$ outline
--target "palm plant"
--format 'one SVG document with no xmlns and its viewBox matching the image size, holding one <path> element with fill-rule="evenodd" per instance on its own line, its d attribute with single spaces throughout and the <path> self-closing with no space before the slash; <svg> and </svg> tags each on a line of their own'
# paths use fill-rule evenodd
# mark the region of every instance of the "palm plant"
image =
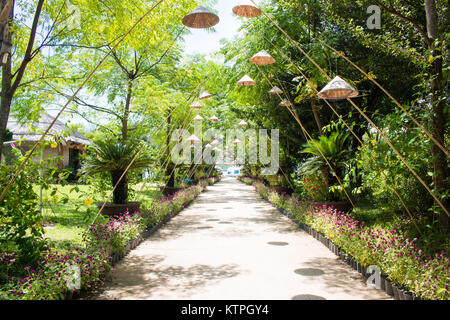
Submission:
<svg viewBox="0 0 450 320">
<path fill-rule="evenodd" d="M 142 142 L 135 140 L 129 140 L 124 143 L 110 139 L 109 140 L 97 142 L 92 148 L 93 152 L 89 154 L 84 163 L 83 170 L 86 174 L 91 175 L 106 172 L 111 174 L 113 188 L 115 186 L 128 167 L 131 162 L 142 147 Z M 127 175 L 126 173 L 113 192 L 113 200 L 114 204 L 123 204 L 127 203 L 128 197 L 128 184 Z M 129 169 L 130 170 L 144 168 L 153 162 L 153 159 L 149 156 L 147 152 L 141 152 Z"/>
<path fill-rule="evenodd" d="M 348 151 L 346 147 L 346 142 L 350 134 L 345 134 L 342 132 L 335 131 L 328 136 L 320 136 L 319 138 L 305 144 L 302 153 L 307 153 L 313 155 L 305 161 L 299 168 L 300 173 L 305 176 L 312 175 L 322 174 L 324 181 L 328 183 L 329 172 L 330 168 L 324 158 L 325 157 L 328 161 L 334 172 L 340 177 L 348 159 Z"/>
</svg>

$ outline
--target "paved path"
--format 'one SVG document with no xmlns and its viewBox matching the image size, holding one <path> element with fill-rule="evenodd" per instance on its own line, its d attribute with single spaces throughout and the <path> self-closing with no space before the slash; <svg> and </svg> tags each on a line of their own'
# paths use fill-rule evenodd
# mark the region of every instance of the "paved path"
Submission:
<svg viewBox="0 0 450 320">
<path fill-rule="evenodd" d="M 391 299 L 384 292 L 366 287 L 361 275 L 340 261 L 318 241 L 298 228 L 295 224 L 276 210 L 269 204 L 259 199 L 253 187 L 245 185 L 232 178 L 225 178 L 219 183 L 207 189 L 194 203 L 134 250 L 115 267 L 113 279 L 106 289 L 97 299 L 171 299 L 266 300 L 315 299 Z"/>
</svg>

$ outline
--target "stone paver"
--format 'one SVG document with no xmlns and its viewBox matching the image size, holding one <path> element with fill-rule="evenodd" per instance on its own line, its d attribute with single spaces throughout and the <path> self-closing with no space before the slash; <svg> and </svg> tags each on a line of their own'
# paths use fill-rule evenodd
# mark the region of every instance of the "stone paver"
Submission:
<svg viewBox="0 0 450 320">
<path fill-rule="evenodd" d="M 122 261 L 116 265 L 112 281 L 97 299 L 144 299 L 263 300 L 322 299 L 391 299 L 384 292 L 367 287 L 361 275 L 340 261 L 325 246 L 303 231 L 269 204 L 259 199 L 253 187 L 245 185 L 232 178 L 225 178 L 219 183 L 210 187 L 198 197 L 196 201 L 133 251 Z"/>
</svg>

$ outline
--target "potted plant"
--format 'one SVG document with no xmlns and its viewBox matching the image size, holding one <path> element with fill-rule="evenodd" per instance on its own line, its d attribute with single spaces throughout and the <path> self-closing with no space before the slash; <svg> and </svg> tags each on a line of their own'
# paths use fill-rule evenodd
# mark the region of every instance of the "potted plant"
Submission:
<svg viewBox="0 0 450 320">
<path fill-rule="evenodd" d="M 109 173 L 111 177 L 112 187 L 117 186 L 113 193 L 113 203 L 107 203 L 102 212 L 106 216 L 114 216 L 122 214 L 127 211 L 132 212 L 138 211 L 141 203 L 137 202 L 128 202 L 128 178 L 127 180 L 128 171 L 147 167 L 152 161 L 151 157 L 145 151 L 140 153 L 135 160 L 134 158 L 142 147 L 142 142 L 137 140 L 128 140 L 123 142 L 112 139 L 109 139 L 104 141 L 100 141 L 93 145 L 91 150 L 83 164 L 83 171 L 88 175 L 93 175 L 99 173 Z M 103 204 L 98 203 L 97 206 L 101 207 Z M 129 166 L 133 160 L 133 163 Z"/>
</svg>

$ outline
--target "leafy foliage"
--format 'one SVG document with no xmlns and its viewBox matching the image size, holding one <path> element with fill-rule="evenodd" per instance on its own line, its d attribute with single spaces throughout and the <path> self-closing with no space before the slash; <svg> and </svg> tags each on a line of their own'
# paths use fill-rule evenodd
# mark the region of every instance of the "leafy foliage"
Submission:
<svg viewBox="0 0 450 320">
<path fill-rule="evenodd" d="M 345 162 L 348 157 L 348 151 L 346 147 L 346 142 L 349 136 L 350 135 L 340 132 L 334 132 L 327 136 L 321 136 L 313 142 L 308 142 L 302 152 L 314 155 L 305 161 L 300 168 L 300 172 L 306 175 L 316 174 L 330 168 L 324 158 L 326 158 L 333 169 L 337 170 L 345 168 Z"/>
<path fill-rule="evenodd" d="M 87 174 L 91 175 L 102 172 L 125 171 L 131 162 L 131 161 L 137 154 L 141 150 L 142 142 L 135 140 L 130 140 L 124 143 L 112 139 L 104 141 L 100 141 L 92 147 L 92 151 L 85 161 L 83 169 Z M 130 170 L 135 169 L 144 168 L 152 162 L 152 158 L 144 151 L 139 154 L 139 155 L 130 167 Z"/>
<path fill-rule="evenodd" d="M 18 253 L 19 264 L 30 261 L 35 261 L 39 254 L 44 244 L 43 237 L 43 231 L 39 209 L 38 197 L 33 190 L 32 181 L 37 172 L 31 167 L 21 172 L 7 194 L 0 204 L 0 247 L 4 252 L 12 251 Z M 14 168 L 0 165 L 0 185 L 6 186 L 15 173 Z"/>
</svg>

